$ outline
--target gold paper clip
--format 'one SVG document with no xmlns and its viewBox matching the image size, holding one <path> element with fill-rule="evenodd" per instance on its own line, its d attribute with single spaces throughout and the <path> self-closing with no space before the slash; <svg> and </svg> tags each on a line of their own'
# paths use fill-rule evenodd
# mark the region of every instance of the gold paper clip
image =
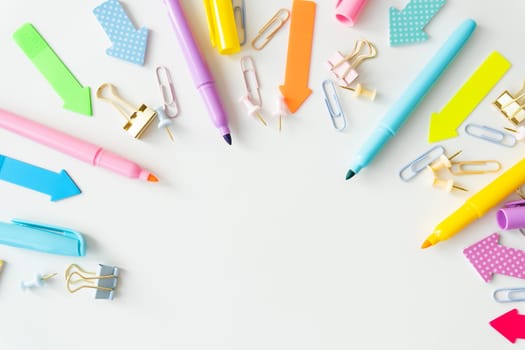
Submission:
<svg viewBox="0 0 525 350">
<path fill-rule="evenodd" d="M 525 118 L 525 80 L 520 90 L 516 93 L 516 97 L 508 91 L 506 90 L 501 94 L 497 98 L 493 103 L 494 106 L 511 122 L 515 125 L 517 125 L 522 122 Z"/>
<path fill-rule="evenodd" d="M 328 61 L 328 63 L 330 70 L 339 80 L 341 85 L 347 86 L 357 78 L 358 76 L 356 69 L 363 61 L 373 58 L 377 56 L 377 50 L 374 44 L 366 40 L 357 40 L 351 53 L 345 56 L 343 56 L 340 52 L 336 52 Z M 368 48 L 368 51 L 361 52 L 363 48 Z"/>
<path fill-rule="evenodd" d="M 123 128 L 135 138 L 139 139 L 145 131 L 157 116 L 157 112 L 150 108 L 143 103 L 136 108 L 128 102 L 121 98 L 117 93 L 116 87 L 108 83 L 104 83 L 97 89 L 97 98 L 111 104 L 127 121 Z M 110 96 L 105 98 L 103 95 L 103 91 L 107 88 L 109 88 Z"/>
<path fill-rule="evenodd" d="M 66 285 L 69 292 L 74 293 L 84 288 L 96 289 L 95 299 L 105 299 L 112 300 L 114 297 L 114 291 L 116 287 L 120 271 L 118 267 L 99 264 L 100 268 L 100 272 L 98 276 L 93 272 L 86 271 L 76 264 L 72 264 L 65 270 Z M 84 281 L 85 284 L 72 288 L 73 285 Z M 94 280 L 98 280 L 98 284 L 93 286 Z"/>
<path fill-rule="evenodd" d="M 494 173 L 499 171 L 502 167 L 501 163 L 497 161 L 493 160 L 479 160 L 475 161 L 470 161 L 452 162 L 449 170 L 451 174 L 456 175 L 468 175 L 481 174 Z"/>
<path fill-rule="evenodd" d="M 237 30 L 239 37 L 239 41 L 241 46 L 245 45 L 247 39 L 246 22 L 246 13 L 245 0 L 232 0 L 232 4 L 234 12 L 234 15 L 237 26 Z"/>
<path fill-rule="evenodd" d="M 252 46 L 255 50 L 259 51 L 263 49 L 275 35 L 284 25 L 288 20 L 290 16 L 290 11 L 285 8 L 278 10 L 276 14 L 259 30 L 258 35 L 254 38 L 252 42 Z M 263 42 L 259 46 L 258 43 L 263 37 L 265 37 Z"/>
</svg>

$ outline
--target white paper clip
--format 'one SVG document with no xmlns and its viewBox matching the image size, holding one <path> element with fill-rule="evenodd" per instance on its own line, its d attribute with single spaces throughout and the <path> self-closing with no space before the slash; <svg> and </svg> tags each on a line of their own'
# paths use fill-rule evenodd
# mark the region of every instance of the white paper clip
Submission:
<svg viewBox="0 0 525 350">
<path fill-rule="evenodd" d="M 428 166 L 437 160 L 445 153 L 445 149 L 441 146 L 437 145 L 439 146 L 435 146 L 402 168 L 399 174 L 400 179 L 407 182 L 414 178 Z"/>
<path fill-rule="evenodd" d="M 492 143 L 511 148 L 516 145 L 516 138 L 512 135 L 490 127 L 482 125 L 474 124 L 467 124 L 465 128 L 465 132 L 469 135 Z"/>
<path fill-rule="evenodd" d="M 322 82 L 322 87 L 324 95 L 324 100 L 330 116 L 332 123 L 334 127 L 337 131 L 342 131 L 346 128 L 347 124 L 346 118 L 339 99 L 335 85 L 332 80 L 326 80 Z"/>
<path fill-rule="evenodd" d="M 171 140 L 175 141 L 169 127 L 172 123 L 172 119 L 177 117 L 179 113 L 179 110 L 175 92 L 174 86 L 170 72 L 165 66 L 158 66 L 156 69 L 157 82 L 160 89 L 163 101 L 163 106 L 156 109 L 158 120 L 158 128 L 165 128 Z"/>
<path fill-rule="evenodd" d="M 525 301 L 525 288 L 511 288 L 507 289 L 496 289 L 493 293 L 493 298 L 496 302 L 500 303 L 504 303 L 517 302 Z"/>
</svg>

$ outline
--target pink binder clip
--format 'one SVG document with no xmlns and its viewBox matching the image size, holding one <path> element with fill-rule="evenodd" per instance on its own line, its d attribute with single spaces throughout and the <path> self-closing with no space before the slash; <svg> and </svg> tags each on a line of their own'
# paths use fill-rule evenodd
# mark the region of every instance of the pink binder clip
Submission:
<svg viewBox="0 0 525 350">
<path fill-rule="evenodd" d="M 338 0 L 336 7 L 336 19 L 341 23 L 348 26 L 354 26 L 355 22 L 356 22 L 359 15 L 366 4 L 368 0 Z"/>
<path fill-rule="evenodd" d="M 377 56 L 377 50 L 374 44 L 366 40 L 357 40 L 352 52 L 345 56 L 338 51 L 328 60 L 327 65 L 328 69 L 333 73 L 338 80 L 339 84 L 343 86 L 347 86 L 353 82 L 359 75 L 356 70 L 359 65 L 365 60 L 373 58 Z"/>
</svg>

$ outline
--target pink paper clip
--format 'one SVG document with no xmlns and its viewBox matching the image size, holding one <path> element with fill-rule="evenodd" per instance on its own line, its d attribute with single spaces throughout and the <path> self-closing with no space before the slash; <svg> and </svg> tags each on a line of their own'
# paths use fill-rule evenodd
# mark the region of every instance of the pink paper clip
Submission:
<svg viewBox="0 0 525 350">
<path fill-rule="evenodd" d="M 362 10 L 366 4 L 368 0 L 338 0 L 336 7 L 336 19 L 341 23 L 348 26 L 354 26 Z"/>
</svg>

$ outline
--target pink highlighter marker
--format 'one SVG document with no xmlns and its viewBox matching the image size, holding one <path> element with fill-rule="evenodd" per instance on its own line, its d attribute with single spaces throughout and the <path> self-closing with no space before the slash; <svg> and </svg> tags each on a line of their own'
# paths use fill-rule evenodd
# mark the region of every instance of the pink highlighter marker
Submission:
<svg viewBox="0 0 525 350">
<path fill-rule="evenodd" d="M 101 167 L 122 175 L 132 178 L 137 178 L 151 182 L 158 182 L 158 178 L 153 174 L 145 170 L 135 163 L 110 152 L 104 150 L 100 147 L 38 123 L 24 118 L 4 110 L 0 109 L 0 127 L 25 137 L 90 164 Z"/>
<path fill-rule="evenodd" d="M 232 141 L 226 113 L 217 91 L 216 85 L 209 68 L 200 51 L 194 38 L 179 0 L 164 0 L 166 7 L 182 52 L 184 56 L 196 87 L 201 94 L 204 100 L 211 118 L 217 129 L 218 128 L 226 142 L 231 145 Z"/>
<path fill-rule="evenodd" d="M 368 0 L 338 0 L 336 7 L 336 19 L 341 23 L 348 26 L 353 26 L 356 22 L 359 15 L 366 4 Z"/>
</svg>

